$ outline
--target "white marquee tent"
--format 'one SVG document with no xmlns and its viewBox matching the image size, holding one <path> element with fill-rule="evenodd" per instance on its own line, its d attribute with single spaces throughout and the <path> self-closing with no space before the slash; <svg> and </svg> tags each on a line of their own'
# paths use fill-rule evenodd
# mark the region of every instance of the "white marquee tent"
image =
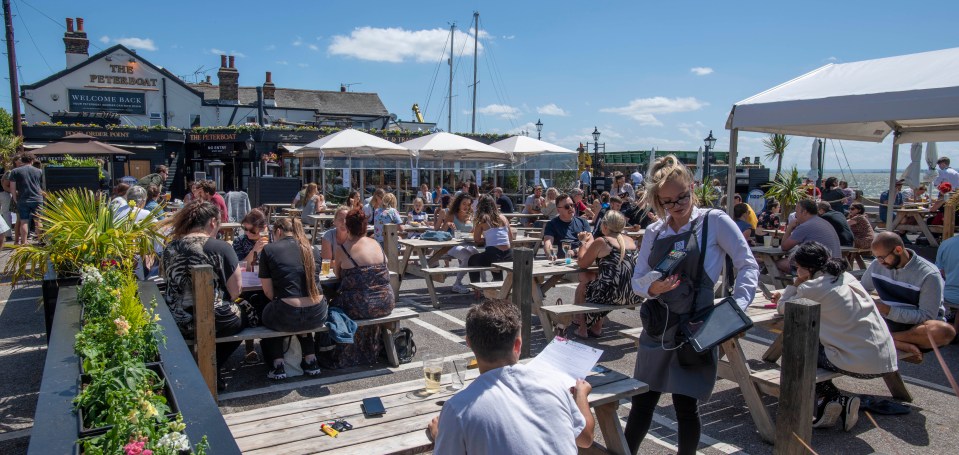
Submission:
<svg viewBox="0 0 959 455">
<path fill-rule="evenodd" d="M 792 80 L 736 103 L 728 116 L 726 127 L 730 132 L 729 163 L 737 162 L 738 131 L 744 131 L 875 142 L 882 142 L 890 133 L 894 134 L 890 174 L 890 194 L 894 194 L 899 144 L 932 141 L 959 141 L 959 47 L 935 51 L 841 64 L 829 64 Z M 735 174 L 729 172 L 729 186 L 735 186 Z M 889 198 L 890 212 L 895 198 Z"/>
</svg>

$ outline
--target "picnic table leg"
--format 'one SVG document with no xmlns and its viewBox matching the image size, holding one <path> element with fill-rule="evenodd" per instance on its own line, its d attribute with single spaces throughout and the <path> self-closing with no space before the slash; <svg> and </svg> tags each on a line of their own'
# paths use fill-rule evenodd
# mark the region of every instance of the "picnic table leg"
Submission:
<svg viewBox="0 0 959 455">
<path fill-rule="evenodd" d="M 513 275 L 513 271 L 505 271 L 503 283 L 500 288 L 495 298 L 500 299 L 505 299 L 509 298 L 512 289 Z"/>
<path fill-rule="evenodd" d="M 623 455 L 628 455 L 630 453 L 621 422 L 617 412 L 619 405 L 618 401 L 614 401 L 594 408 L 597 423 L 603 435 L 607 451 L 612 454 Z"/>
<path fill-rule="evenodd" d="M 217 399 L 217 369 L 214 313 L 213 306 L 214 300 L 213 289 L 213 270 L 211 265 L 199 265 L 191 267 L 191 276 L 195 306 L 195 317 L 194 322 L 195 332 L 194 337 L 196 349 L 195 353 L 198 367 L 214 399 Z"/>
<path fill-rule="evenodd" d="M 773 443 L 775 439 L 775 427 L 767 410 L 761 399 L 758 388 L 752 381 L 744 353 L 737 339 L 733 338 L 723 343 L 722 348 L 726 355 L 731 370 L 735 379 L 738 384 L 753 420 L 762 439 L 769 443 Z"/>
<path fill-rule="evenodd" d="M 397 273 L 402 277 L 406 272 L 407 267 L 411 256 L 414 249 L 413 247 L 407 246 L 404 250 L 402 259 L 398 267 Z"/>
<path fill-rule="evenodd" d="M 383 324 L 382 331 L 382 336 L 389 364 L 395 368 L 401 366 L 395 344 L 393 341 L 393 336 L 398 329 L 398 322 L 393 322 L 388 324 Z"/>
<path fill-rule="evenodd" d="M 765 361 L 773 363 L 777 362 L 782 355 L 783 343 L 783 335 L 780 333 L 773 342 L 767 349 L 761 358 Z"/>
<path fill-rule="evenodd" d="M 929 242 L 930 246 L 934 247 L 938 247 L 939 243 L 932 232 L 930 230 L 928 225 L 923 217 L 917 214 L 913 216 L 920 228 L 922 232 Z"/>
<path fill-rule="evenodd" d="M 909 402 L 913 401 L 911 394 L 908 390 L 898 370 L 896 371 L 887 373 L 882 376 L 892 396 L 897 399 L 902 401 Z"/>
</svg>

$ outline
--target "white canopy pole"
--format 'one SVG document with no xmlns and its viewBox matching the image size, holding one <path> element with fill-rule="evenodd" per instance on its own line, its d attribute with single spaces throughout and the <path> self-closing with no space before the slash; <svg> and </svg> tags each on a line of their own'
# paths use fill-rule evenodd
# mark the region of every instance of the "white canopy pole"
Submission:
<svg viewBox="0 0 959 455">
<path fill-rule="evenodd" d="M 886 222 L 886 230 L 888 231 L 894 219 L 894 213 L 893 209 L 897 196 L 895 192 L 895 187 L 898 159 L 899 145 L 897 141 L 899 135 L 900 135 L 899 131 L 894 132 L 894 137 L 892 151 L 892 159 L 889 174 L 889 186 L 887 203 Z"/>
<path fill-rule="evenodd" d="M 735 164 L 737 159 L 738 143 L 738 129 L 735 128 L 730 131 L 730 143 L 727 162 L 727 196 L 726 209 L 727 213 L 732 214 L 734 201 L 732 196 L 735 192 L 736 182 L 736 171 Z"/>
</svg>

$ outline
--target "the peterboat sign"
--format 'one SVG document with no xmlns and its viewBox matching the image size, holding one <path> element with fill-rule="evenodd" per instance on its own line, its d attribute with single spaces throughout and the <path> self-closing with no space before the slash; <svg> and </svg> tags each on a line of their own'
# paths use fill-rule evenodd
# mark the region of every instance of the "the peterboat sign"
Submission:
<svg viewBox="0 0 959 455">
<path fill-rule="evenodd" d="M 68 89 L 70 112 L 106 112 L 133 115 L 145 115 L 145 95 L 141 93 L 118 92 L 110 91 Z"/>
</svg>

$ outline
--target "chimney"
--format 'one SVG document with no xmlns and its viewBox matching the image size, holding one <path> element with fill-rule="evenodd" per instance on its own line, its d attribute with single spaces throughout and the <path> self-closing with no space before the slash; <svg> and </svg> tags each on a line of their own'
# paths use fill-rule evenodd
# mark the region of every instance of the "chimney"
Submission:
<svg viewBox="0 0 959 455">
<path fill-rule="evenodd" d="M 340 91 L 341 92 L 343 93 L 347 92 L 347 88 L 346 85 L 341 84 Z"/>
<path fill-rule="evenodd" d="M 211 81 L 211 77 L 210 75 L 206 75 L 206 81 L 205 79 L 206 84 L 211 85 L 212 85 Z"/>
<path fill-rule="evenodd" d="M 227 56 L 221 54 L 221 66 L 217 73 L 219 82 L 219 99 L 221 103 L 228 104 L 238 104 L 238 83 L 239 73 L 234 67 L 234 56 L 229 56 L 229 66 L 227 66 Z"/>
<path fill-rule="evenodd" d="M 229 67 L 230 68 L 235 68 L 234 63 L 235 56 L 231 55 L 228 57 Z"/>
<path fill-rule="evenodd" d="M 83 27 L 84 22 L 82 18 L 76 18 L 76 30 L 74 30 L 74 21 L 71 17 L 66 19 L 67 30 L 64 35 L 63 41 L 65 45 L 66 63 L 66 68 L 71 68 L 87 60 L 88 56 L 89 41 Z"/>
<path fill-rule="evenodd" d="M 272 81 L 272 73 L 268 71 L 266 74 L 266 80 L 263 86 L 263 92 L 264 106 L 269 106 L 276 107 L 275 92 L 276 88 Z"/>
</svg>

